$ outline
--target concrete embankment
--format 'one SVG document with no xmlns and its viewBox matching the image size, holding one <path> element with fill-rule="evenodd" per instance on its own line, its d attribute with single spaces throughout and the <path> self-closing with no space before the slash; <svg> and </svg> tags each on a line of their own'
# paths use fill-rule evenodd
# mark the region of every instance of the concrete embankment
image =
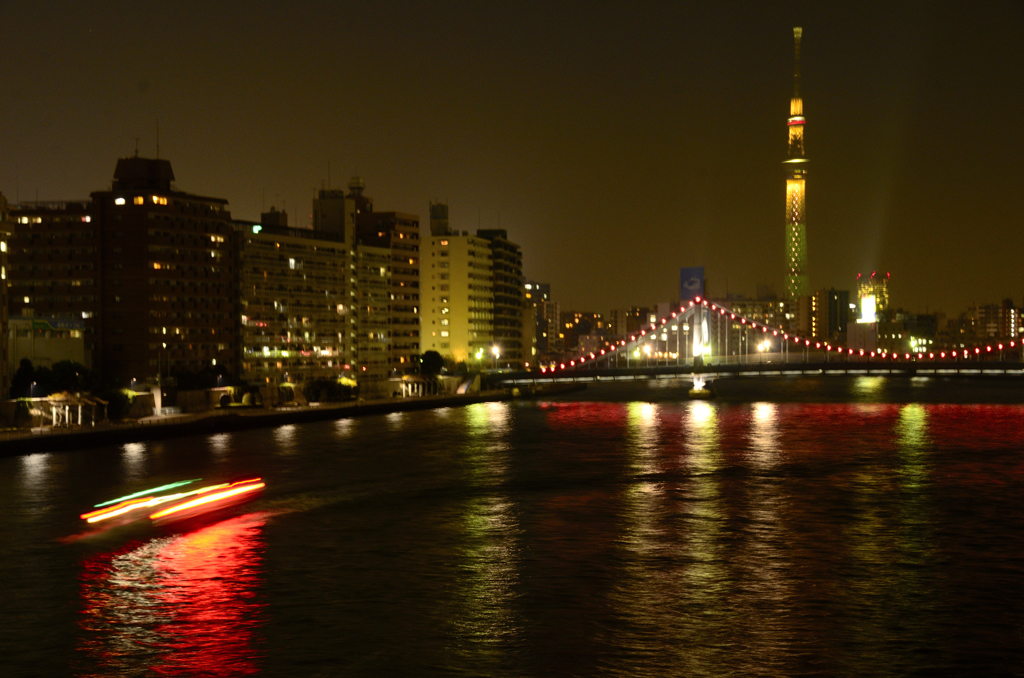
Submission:
<svg viewBox="0 0 1024 678">
<path fill-rule="evenodd" d="M 539 389 L 534 393 L 519 396 L 503 391 L 468 394 L 351 402 L 308 407 L 271 410 L 231 408 L 191 415 L 146 418 L 137 422 L 99 425 L 95 427 L 63 429 L 47 429 L 31 433 L 25 432 L 0 433 L 0 456 L 73 450 L 193 435 L 200 435 L 396 412 L 463 406 L 477 403 L 509 400 L 520 397 L 538 397 L 587 388 L 582 385 L 575 388 Z"/>
</svg>

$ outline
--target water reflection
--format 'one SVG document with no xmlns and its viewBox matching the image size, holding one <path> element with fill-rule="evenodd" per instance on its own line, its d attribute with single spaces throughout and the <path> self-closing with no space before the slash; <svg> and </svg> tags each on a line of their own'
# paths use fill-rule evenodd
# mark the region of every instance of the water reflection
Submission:
<svg viewBox="0 0 1024 678">
<path fill-rule="evenodd" d="M 78 621 L 82 633 L 79 645 L 83 658 L 80 672 L 93 675 L 136 674 L 146 670 L 169 675 L 233 676 L 254 674 L 259 668 L 253 640 L 254 631 L 263 623 L 262 604 L 257 598 L 257 588 L 262 584 L 263 528 L 267 514 L 246 514 L 184 535 L 154 539 L 120 553 L 102 555 L 85 563 L 81 589 L 84 604 Z"/>
<path fill-rule="evenodd" d="M 145 475 L 146 443 L 128 443 L 123 446 L 122 457 L 122 466 L 125 479 L 130 481 L 138 479 Z"/>
<path fill-rule="evenodd" d="M 49 464 L 51 455 L 48 453 L 36 453 L 21 457 L 22 485 L 27 494 L 33 494 L 41 490 L 49 469 Z"/>
<path fill-rule="evenodd" d="M 852 385 L 852 391 L 854 395 L 864 399 L 870 399 L 879 396 L 885 385 L 885 377 L 879 376 L 857 376 Z"/>
<path fill-rule="evenodd" d="M 354 419 L 348 418 L 343 418 L 335 421 L 334 426 L 334 431 L 337 438 L 346 438 L 352 435 L 355 429 Z"/>
<path fill-rule="evenodd" d="M 210 448 L 215 454 L 219 456 L 228 451 L 231 445 L 231 433 L 220 433 L 218 434 L 214 434 L 209 437 Z"/>
<path fill-rule="evenodd" d="M 466 411 L 469 435 L 465 460 L 472 484 L 480 488 L 480 494 L 467 499 L 462 514 L 463 545 L 459 560 L 463 575 L 459 579 L 459 609 L 453 621 L 453 631 L 459 654 L 475 656 L 496 669 L 502 665 L 502 651 L 512 643 L 522 630 L 513 606 L 519 582 L 520 552 L 518 541 L 521 532 L 515 503 L 511 501 L 503 486 L 507 478 L 510 463 L 507 439 L 510 415 L 509 406 L 503 403 L 483 403 L 470 406 Z"/>
<path fill-rule="evenodd" d="M 396 432 L 401 430 L 405 416 L 405 412 L 392 412 L 385 415 L 385 420 L 390 431 Z"/>
<path fill-rule="evenodd" d="M 762 402 L 753 404 L 751 433 L 749 440 L 749 458 L 754 467 L 763 470 L 773 467 L 777 464 L 780 456 L 778 418 L 778 407 L 775 403 Z"/>
<path fill-rule="evenodd" d="M 276 449 L 280 452 L 286 454 L 291 454 L 296 452 L 296 443 L 297 427 L 293 423 L 292 425 L 285 425 L 277 427 L 273 432 L 273 436 L 276 444 Z"/>
</svg>

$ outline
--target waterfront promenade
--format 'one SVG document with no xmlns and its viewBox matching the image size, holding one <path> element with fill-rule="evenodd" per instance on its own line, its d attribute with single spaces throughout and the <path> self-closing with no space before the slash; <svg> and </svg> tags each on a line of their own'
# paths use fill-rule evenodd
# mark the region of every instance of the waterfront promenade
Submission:
<svg viewBox="0 0 1024 678">
<path fill-rule="evenodd" d="M 102 422 L 95 426 L 45 427 L 0 432 L 0 456 L 71 450 L 115 444 L 278 426 L 385 413 L 463 406 L 475 403 L 508 400 L 520 396 L 510 389 L 466 394 L 455 394 L 406 398 L 389 398 L 317 404 L 272 409 L 233 407 L 188 414 L 151 416 L 122 422 Z M 576 389 L 548 388 L 523 396 L 547 394 Z"/>
</svg>

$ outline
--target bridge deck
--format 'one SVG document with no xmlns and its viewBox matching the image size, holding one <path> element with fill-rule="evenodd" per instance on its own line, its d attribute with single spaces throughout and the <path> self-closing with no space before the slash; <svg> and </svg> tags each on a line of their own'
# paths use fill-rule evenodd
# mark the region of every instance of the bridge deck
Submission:
<svg viewBox="0 0 1024 678">
<path fill-rule="evenodd" d="M 699 374 L 709 381 L 722 378 L 741 377 L 847 376 L 856 375 L 906 377 L 924 376 L 931 377 L 974 377 L 983 376 L 1024 378 L 1024 362 L 967 362 L 959 363 L 923 361 L 915 361 L 901 364 L 798 362 L 789 363 L 711 364 L 695 369 L 686 365 L 668 365 L 622 368 L 584 368 L 547 373 L 522 371 L 486 374 L 485 380 L 494 384 L 511 385 L 600 381 L 627 381 L 674 378 Z"/>
</svg>

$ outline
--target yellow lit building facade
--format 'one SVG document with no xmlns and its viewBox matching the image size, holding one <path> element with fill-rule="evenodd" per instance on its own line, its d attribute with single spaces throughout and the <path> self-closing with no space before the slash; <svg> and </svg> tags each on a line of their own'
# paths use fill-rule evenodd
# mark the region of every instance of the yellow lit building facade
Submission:
<svg viewBox="0 0 1024 678">
<path fill-rule="evenodd" d="M 429 254 L 424 259 L 422 271 L 421 297 L 424 307 L 421 336 L 423 351 L 433 350 L 457 362 L 463 362 L 472 367 L 486 367 L 494 363 L 492 351 L 494 344 L 494 315 L 493 266 L 490 240 L 477 236 L 450 234 L 430 237 Z"/>
</svg>

